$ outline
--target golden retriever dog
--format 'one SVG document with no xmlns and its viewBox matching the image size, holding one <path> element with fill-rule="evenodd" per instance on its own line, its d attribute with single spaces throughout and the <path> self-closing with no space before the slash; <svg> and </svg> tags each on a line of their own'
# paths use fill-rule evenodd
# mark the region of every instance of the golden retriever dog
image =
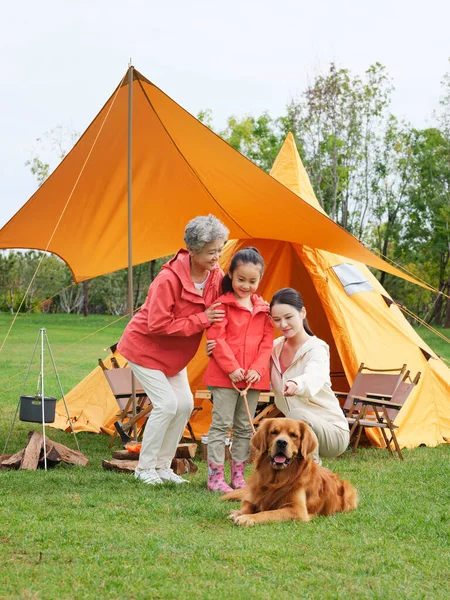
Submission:
<svg viewBox="0 0 450 600">
<path fill-rule="evenodd" d="M 221 497 L 221 500 L 242 500 L 240 510 L 233 511 L 229 516 L 237 526 L 248 526 L 273 521 L 277 522 L 293 520 L 306 522 L 318 515 L 326 515 L 353 510 L 357 507 L 357 492 L 350 482 L 340 479 L 338 475 L 315 463 L 312 456 L 317 444 L 317 439 L 308 425 L 302 422 L 285 418 L 265 419 L 250 442 L 255 455 L 255 468 L 246 488 L 235 490 Z"/>
</svg>

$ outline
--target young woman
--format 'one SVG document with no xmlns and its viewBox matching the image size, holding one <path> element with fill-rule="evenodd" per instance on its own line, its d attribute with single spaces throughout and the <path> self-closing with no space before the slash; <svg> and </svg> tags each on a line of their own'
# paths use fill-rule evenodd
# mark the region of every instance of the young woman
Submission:
<svg viewBox="0 0 450 600">
<path fill-rule="evenodd" d="M 270 304 L 270 309 L 273 322 L 282 335 L 274 341 L 271 364 L 271 382 L 275 397 L 276 406 L 289 418 L 303 421 L 310 425 L 318 440 L 318 452 L 315 457 L 316 462 L 321 463 L 319 456 L 334 457 L 343 453 L 349 445 L 349 427 L 338 401 L 331 388 L 329 348 L 326 343 L 315 336 L 309 327 L 302 298 L 298 292 L 291 288 L 284 288 L 275 293 Z"/>
<path fill-rule="evenodd" d="M 178 444 L 193 408 L 193 398 L 187 378 L 186 367 L 196 352 L 204 330 L 223 319 L 225 312 L 216 299 L 220 293 L 223 274 L 219 267 L 218 262 L 229 231 L 216 217 L 210 215 L 197 217 L 188 223 L 185 229 L 184 239 L 187 250 L 181 249 L 172 260 L 165 264 L 151 285 L 144 305 L 128 324 L 118 345 L 118 350 L 128 361 L 130 367 L 152 402 L 153 407 L 146 425 L 138 466 L 135 471 L 135 478 L 152 485 L 168 482 L 179 484 L 188 482 L 174 473 L 170 467 Z"/>
<path fill-rule="evenodd" d="M 213 325 L 207 332 L 208 339 L 216 341 L 204 378 L 205 384 L 211 388 L 213 399 L 212 423 L 208 435 L 208 489 L 217 492 L 226 492 L 232 489 L 224 480 L 224 465 L 225 443 L 230 427 L 233 431 L 231 474 L 231 484 L 233 488 L 245 488 L 244 471 L 245 462 L 249 455 L 252 430 L 242 397 L 232 384 L 244 389 L 251 384 L 247 394 L 249 410 L 253 418 L 261 390 L 266 390 L 270 388 L 268 368 L 273 341 L 273 327 L 269 317 L 267 303 L 256 292 L 263 273 L 264 263 L 262 256 L 256 248 L 247 247 L 233 255 L 228 274 L 224 278 L 222 283 L 223 295 L 217 299 L 225 311 L 225 318 L 220 322 Z"/>
</svg>

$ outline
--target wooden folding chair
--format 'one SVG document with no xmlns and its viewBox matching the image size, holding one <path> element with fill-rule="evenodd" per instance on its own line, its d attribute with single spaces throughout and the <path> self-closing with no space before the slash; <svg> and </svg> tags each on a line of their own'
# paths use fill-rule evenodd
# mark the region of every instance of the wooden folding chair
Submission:
<svg viewBox="0 0 450 600">
<path fill-rule="evenodd" d="M 354 442 L 352 446 L 353 451 L 356 452 L 359 444 L 361 433 L 363 428 L 379 428 L 383 436 L 387 449 L 393 457 L 392 442 L 399 456 L 403 461 L 403 457 L 395 432 L 397 426 L 393 423 L 399 411 L 417 383 L 419 382 L 421 374 L 419 371 L 412 381 L 408 371 L 402 380 L 391 395 L 387 394 L 371 392 L 366 392 L 365 397 L 354 396 L 353 401 L 355 406 L 359 404 L 362 408 L 358 412 L 355 418 L 350 417 L 350 412 L 347 419 L 352 425 L 350 431 L 350 439 L 354 438 Z M 375 418 L 368 419 L 368 410 L 372 411 Z M 390 436 L 388 439 L 387 430 L 389 431 Z"/>
<path fill-rule="evenodd" d="M 148 416 L 153 406 L 138 380 L 135 380 L 136 394 L 136 415 L 133 416 L 132 407 L 132 372 L 130 368 L 113 368 L 102 371 L 104 374 L 117 401 L 119 408 L 116 430 L 110 442 L 110 447 L 112 446 L 119 432 L 125 434 L 127 438 L 130 437 L 127 432 L 131 430 L 135 423 Z M 145 425 L 145 421 L 139 428 L 137 432 L 137 437 L 142 435 Z M 125 438 L 121 440 L 126 442 Z"/>
<path fill-rule="evenodd" d="M 194 407 L 191 413 L 190 418 L 186 425 L 186 427 L 188 430 L 192 441 L 196 442 L 198 441 L 195 435 L 191 425 L 190 420 L 196 414 L 203 409 L 202 408 L 201 406 L 194 406 Z"/>
<path fill-rule="evenodd" d="M 352 426 L 354 426 L 356 416 L 358 412 L 362 408 L 360 402 L 355 402 L 355 398 L 367 398 L 368 393 L 392 396 L 396 389 L 408 372 L 406 364 L 399 368 L 381 370 L 368 367 L 361 363 L 349 392 L 334 392 L 340 401 L 344 414 L 347 418 L 350 428 L 352 436 L 357 428 Z M 357 431 L 357 439 L 355 449 L 359 444 L 362 428 Z"/>
<path fill-rule="evenodd" d="M 354 396 L 362 397 L 366 397 L 368 392 L 392 395 L 407 373 L 407 366 L 405 363 L 401 368 L 389 369 L 374 369 L 366 367 L 364 363 L 361 363 L 349 392 L 334 392 L 338 399 L 345 399 L 342 408 L 345 415 L 351 417 L 348 413 L 350 410 L 353 414 L 356 410 L 353 400 Z"/>
<path fill-rule="evenodd" d="M 253 426 L 255 427 L 259 426 L 264 419 L 269 418 L 273 418 L 282 414 L 275 405 L 274 400 L 274 395 L 269 392 L 262 392 L 259 397 L 259 399 L 255 413 L 255 416 L 253 420 Z"/>
</svg>

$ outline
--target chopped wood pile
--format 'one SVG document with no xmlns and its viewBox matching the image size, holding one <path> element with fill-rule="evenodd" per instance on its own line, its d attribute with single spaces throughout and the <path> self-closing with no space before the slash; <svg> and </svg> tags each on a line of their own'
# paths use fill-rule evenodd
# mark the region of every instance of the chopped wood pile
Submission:
<svg viewBox="0 0 450 600">
<path fill-rule="evenodd" d="M 0 455 L 0 469 L 31 470 L 35 470 L 39 468 L 44 468 L 44 459 L 43 436 L 41 432 L 34 431 L 28 433 L 28 441 L 26 447 L 13 454 Z M 46 437 L 46 450 L 47 468 L 52 467 L 62 462 L 73 465 L 86 466 L 90 460 L 81 453 L 71 449 Z"/>
<path fill-rule="evenodd" d="M 195 456 L 197 449 L 197 443 L 183 443 L 178 445 L 175 457 L 172 461 L 171 467 L 176 474 L 197 473 L 198 467 L 192 460 Z M 112 452 L 112 460 L 103 460 L 102 465 L 107 470 L 130 473 L 134 472 L 137 466 L 139 457 L 139 452 L 131 452 L 125 449 Z"/>
</svg>

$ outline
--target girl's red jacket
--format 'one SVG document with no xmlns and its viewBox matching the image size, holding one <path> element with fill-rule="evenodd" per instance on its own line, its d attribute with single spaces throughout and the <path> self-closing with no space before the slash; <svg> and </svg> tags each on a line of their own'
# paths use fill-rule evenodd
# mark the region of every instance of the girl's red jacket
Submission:
<svg viewBox="0 0 450 600">
<path fill-rule="evenodd" d="M 266 302 L 258 295 L 252 295 L 253 312 L 237 303 L 231 291 L 219 297 L 216 301 L 221 302 L 226 314 L 221 322 L 213 324 L 207 331 L 207 338 L 217 341 L 204 376 L 204 383 L 208 386 L 224 387 L 231 388 L 232 384 L 228 374 L 241 367 L 246 372 L 250 369 L 256 370 L 261 376 L 261 380 L 256 384 L 251 385 L 253 389 L 264 390 L 270 390 L 269 369 L 269 364 L 273 343 L 273 326 L 269 316 L 269 308 Z M 246 388 L 242 381 L 237 387 Z"/>
</svg>

